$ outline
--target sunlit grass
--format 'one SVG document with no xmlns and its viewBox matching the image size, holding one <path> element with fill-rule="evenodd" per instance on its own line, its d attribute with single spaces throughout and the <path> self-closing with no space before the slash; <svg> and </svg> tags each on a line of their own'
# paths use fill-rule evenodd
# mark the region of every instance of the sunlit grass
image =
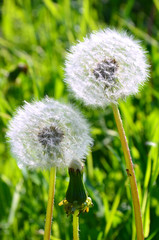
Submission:
<svg viewBox="0 0 159 240">
<path fill-rule="evenodd" d="M 11 157 L 5 134 L 8 122 L 17 107 L 25 100 L 39 99 L 46 95 L 66 101 L 76 102 L 68 94 L 63 81 L 64 76 L 63 69 L 66 52 L 72 44 L 93 30 L 109 26 L 126 29 L 143 41 L 143 45 L 149 52 L 149 56 L 152 66 L 152 77 L 136 97 L 128 98 L 126 102 L 121 102 L 119 106 L 124 121 L 124 125 L 132 156 L 136 174 L 143 217 L 144 232 L 147 239 L 158 240 L 159 236 L 158 226 L 159 222 L 159 209 L 158 205 L 159 193 L 158 189 L 159 183 L 158 175 L 159 169 L 158 157 L 159 153 L 159 112 L 158 108 L 159 92 L 159 73 L 158 22 L 158 4 L 156 0 L 144 2 L 131 0 L 126 2 L 116 1 L 77 1 L 61 0 L 57 1 L 45 0 L 32 1 L 10 0 L 4 0 L 0 5 L 0 67 L 0 125 L 1 129 L 0 144 L 0 239 L 7 240 L 32 239 L 36 240 L 43 239 L 46 206 L 47 204 L 49 175 L 47 171 L 38 171 L 32 172 L 18 169 L 15 159 Z M 86 163 L 85 184 L 94 204 L 89 213 L 80 216 L 80 239 L 93 239 L 103 240 L 105 235 L 107 240 L 128 239 L 135 240 L 136 235 L 132 207 L 130 188 L 125 169 L 124 158 L 113 118 L 112 110 L 108 107 L 105 112 L 101 110 L 95 111 L 85 108 L 78 104 L 81 109 L 92 125 L 92 135 L 94 139 L 94 145 Z M 66 216 L 63 209 L 57 205 L 64 198 L 68 183 L 67 170 L 58 170 L 57 175 L 53 231 L 55 240 L 72 239 L 72 219 Z M 27 74 L 21 72 L 17 78 L 10 81 L 8 76 L 21 62 L 27 64 L 28 68 Z"/>
</svg>

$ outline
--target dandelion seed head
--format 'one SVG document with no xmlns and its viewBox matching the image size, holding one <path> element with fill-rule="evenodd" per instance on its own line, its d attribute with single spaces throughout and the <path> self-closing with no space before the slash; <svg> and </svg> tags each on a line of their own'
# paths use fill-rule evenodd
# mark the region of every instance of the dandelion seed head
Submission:
<svg viewBox="0 0 159 240">
<path fill-rule="evenodd" d="M 132 36 L 128 36 L 125 32 L 118 32 L 115 30 L 107 29 L 96 33 L 92 33 L 89 38 L 85 38 L 84 41 L 79 43 L 71 48 L 70 53 L 68 53 L 65 65 L 65 80 L 71 91 L 75 94 L 76 98 L 83 100 L 86 105 L 99 106 L 104 106 L 113 103 L 117 103 L 118 99 L 123 99 L 127 96 L 137 93 L 140 85 L 142 85 L 147 80 L 149 71 L 149 66 L 147 62 L 146 53 L 142 48 L 138 41 L 134 40 Z"/>
<path fill-rule="evenodd" d="M 46 98 L 41 101 L 30 103 L 26 102 L 23 107 L 18 109 L 16 114 L 10 122 L 8 131 L 7 136 L 11 145 L 11 150 L 18 162 L 19 167 L 40 168 L 49 168 L 54 166 L 59 167 L 68 167 L 71 161 L 76 158 L 83 159 L 87 153 L 88 148 L 92 141 L 91 137 L 89 135 L 89 126 L 87 122 L 80 113 L 69 105 L 62 104 L 50 98 Z"/>
</svg>

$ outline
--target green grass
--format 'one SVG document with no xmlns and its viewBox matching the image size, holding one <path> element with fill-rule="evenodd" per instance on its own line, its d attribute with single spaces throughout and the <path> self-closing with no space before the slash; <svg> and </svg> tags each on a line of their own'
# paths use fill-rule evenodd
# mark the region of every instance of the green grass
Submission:
<svg viewBox="0 0 159 240">
<path fill-rule="evenodd" d="M 143 219 L 145 239 L 159 240 L 159 151 L 159 83 L 159 5 L 157 0 L 151 1 L 138 0 L 121 1 L 117 0 L 107 1 L 85 0 L 81 1 L 61 0 L 56 1 L 46 0 L 33 1 L 29 0 L 1 0 L 0 5 L 0 125 L 1 129 L 0 142 L 0 240 L 43 239 L 43 233 L 48 193 L 48 187 L 49 175 L 47 171 L 34 171 L 20 170 L 17 165 L 16 160 L 11 156 L 9 146 L 5 137 L 8 122 L 17 107 L 23 104 L 24 100 L 40 99 L 46 95 L 67 102 L 76 102 L 68 94 L 67 89 L 63 82 L 64 74 L 63 70 L 66 53 L 70 46 L 94 30 L 110 26 L 126 30 L 142 41 L 142 45 L 148 50 L 148 57 L 151 64 L 151 74 L 150 79 L 136 96 L 127 99 L 119 104 L 134 164 L 137 179 Z M 82 214 L 80 218 L 80 234 L 81 240 L 119 240 L 136 239 L 135 227 L 130 188 L 125 169 L 125 164 L 120 142 L 113 117 L 112 110 L 109 106 L 104 110 L 90 110 L 77 103 L 91 124 L 91 130 L 94 141 L 94 146 L 86 162 L 85 177 L 86 188 L 95 205 L 88 214 Z M 68 177 L 67 170 L 58 170 L 57 175 L 55 201 L 53 232 L 54 240 L 67 240 L 72 239 L 72 218 L 65 215 L 63 208 L 57 205 L 64 198 L 68 183 Z M 19 63 L 25 63 L 29 67 L 26 75 L 22 71 L 16 79 L 7 77 L 17 67 Z"/>
</svg>

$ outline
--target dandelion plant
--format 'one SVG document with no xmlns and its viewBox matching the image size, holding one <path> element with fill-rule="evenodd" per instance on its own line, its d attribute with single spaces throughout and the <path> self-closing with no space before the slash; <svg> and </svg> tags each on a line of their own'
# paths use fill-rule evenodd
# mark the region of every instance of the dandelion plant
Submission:
<svg viewBox="0 0 159 240">
<path fill-rule="evenodd" d="M 58 206 L 64 205 L 64 208 L 67 215 L 68 216 L 72 214 L 73 216 L 73 240 L 79 240 L 79 217 L 80 213 L 84 213 L 89 211 L 89 208 L 93 206 L 93 205 L 92 201 L 90 197 L 88 197 L 83 181 L 83 170 L 84 166 L 83 165 L 83 161 L 80 159 L 76 159 L 72 160 L 69 166 L 69 173 L 70 179 L 68 187 L 66 194 L 66 199 L 60 202 Z"/>
<path fill-rule="evenodd" d="M 83 158 L 87 152 L 88 148 L 92 141 L 91 137 L 89 135 L 89 127 L 86 121 L 79 112 L 69 105 L 62 104 L 52 99 L 46 97 L 46 98 L 40 101 L 29 103 L 25 102 L 24 106 L 18 109 L 14 117 L 10 122 L 8 133 L 9 141 L 11 145 L 11 149 L 18 162 L 19 167 L 27 167 L 30 169 L 34 169 L 38 168 L 50 170 L 50 176 L 49 193 L 46 217 L 44 240 L 50 239 L 51 228 L 51 224 L 54 201 L 56 170 L 57 167 L 61 168 L 65 168 L 69 166 L 71 161 L 76 158 Z"/>
<path fill-rule="evenodd" d="M 71 91 L 74 93 L 75 97 L 83 101 L 86 105 L 94 107 L 104 107 L 110 104 L 112 105 L 115 119 L 119 133 L 124 154 L 126 162 L 126 169 L 130 182 L 135 215 L 137 234 L 137 239 L 142 240 L 144 239 L 140 206 L 137 187 L 133 165 L 124 130 L 118 107 L 117 107 L 119 98 L 124 100 L 127 96 L 132 95 L 138 92 L 140 86 L 144 84 L 148 77 L 149 67 L 145 52 L 138 41 L 135 40 L 125 32 L 119 32 L 115 30 L 107 29 L 93 33 L 83 41 L 72 47 L 67 56 L 67 59 L 65 65 L 65 81 L 68 85 Z"/>
</svg>

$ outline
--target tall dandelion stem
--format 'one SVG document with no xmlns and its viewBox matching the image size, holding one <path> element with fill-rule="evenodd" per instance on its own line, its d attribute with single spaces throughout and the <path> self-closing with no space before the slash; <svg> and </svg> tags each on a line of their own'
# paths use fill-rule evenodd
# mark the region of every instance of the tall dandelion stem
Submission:
<svg viewBox="0 0 159 240">
<path fill-rule="evenodd" d="M 48 202 L 47 206 L 46 221 L 45 225 L 44 240 L 48 240 L 50 239 L 51 227 L 53 211 L 54 201 L 55 188 L 56 174 L 56 167 L 52 167 L 50 171 L 49 190 Z"/>
<path fill-rule="evenodd" d="M 115 104 L 112 104 L 113 111 L 115 119 L 119 134 L 125 158 L 126 163 L 127 173 L 129 177 L 130 181 L 132 196 L 134 209 L 135 215 L 135 219 L 137 235 L 137 240 L 143 240 L 144 238 L 142 222 L 141 211 L 140 207 L 139 198 L 136 180 L 131 157 L 125 133 L 120 115 L 118 108 Z"/>
<path fill-rule="evenodd" d="M 79 212 L 80 211 L 76 210 L 73 215 L 73 240 L 79 240 L 79 215 L 78 217 Z"/>
</svg>

